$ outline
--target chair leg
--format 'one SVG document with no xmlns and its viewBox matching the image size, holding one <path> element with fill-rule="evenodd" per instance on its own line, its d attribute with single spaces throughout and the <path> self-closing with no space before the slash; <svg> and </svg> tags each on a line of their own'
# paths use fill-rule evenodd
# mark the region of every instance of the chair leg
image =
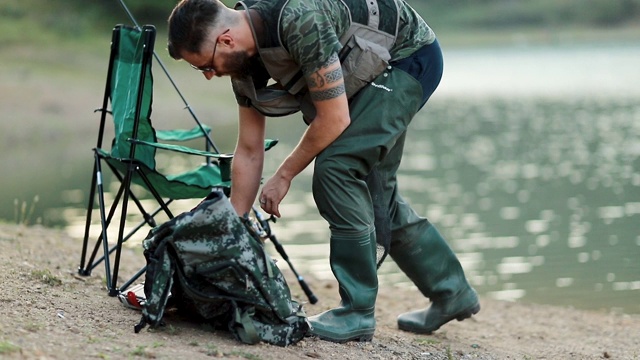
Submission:
<svg viewBox="0 0 640 360">
<path fill-rule="evenodd" d="M 89 233 L 91 224 L 93 206 L 94 206 L 97 178 L 97 166 L 98 165 L 94 164 L 91 183 L 90 187 L 89 196 L 85 226 L 81 256 L 80 263 L 78 269 L 78 273 L 83 276 L 90 276 L 90 269 L 85 268 L 87 250 L 88 250 Z M 95 156 L 97 157 L 97 153 Z"/>
<path fill-rule="evenodd" d="M 104 190 L 102 180 L 101 160 L 98 154 L 96 153 L 89 200 L 88 204 L 82 253 L 81 258 L 81 263 L 79 269 L 79 274 L 85 276 L 90 276 L 92 271 L 104 258 L 99 259 L 98 261 L 94 262 L 98 250 L 101 244 L 104 244 L 106 237 L 106 230 L 108 227 L 115 211 L 115 205 L 110 210 L 109 215 L 105 218 L 105 211 Z M 95 197 L 97 193 L 100 210 L 100 216 L 102 231 L 97 240 L 90 257 L 86 259 L 89 238 L 93 212 L 93 207 L 95 203 Z M 119 198 L 121 195 L 119 192 L 113 204 L 117 204 Z"/>
<path fill-rule="evenodd" d="M 135 164 L 130 164 L 127 172 L 121 186 L 124 191 L 121 214 L 120 223 L 118 231 L 118 236 L 115 254 L 114 265 L 111 284 L 108 288 L 110 296 L 117 296 L 119 292 L 117 288 L 117 279 L 119 271 L 119 267 L 123 241 L 124 235 L 124 230 L 126 223 L 126 218 L 130 193 L 130 186 L 132 181 L 133 173 L 135 170 Z M 108 248 L 104 253 L 108 255 Z"/>
<path fill-rule="evenodd" d="M 100 162 L 100 158 L 96 158 L 97 173 L 98 197 L 99 202 L 102 238 L 102 242 L 104 254 L 108 254 L 108 243 L 107 228 L 108 224 L 105 217 L 105 211 L 104 187 L 102 179 L 102 171 Z M 111 288 L 110 275 L 111 273 L 109 257 L 105 256 L 104 262 L 106 279 L 107 284 L 107 288 Z"/>
<path fill-rule="evenodd" d="M 112 253 L 115 249 L 115 246 L 110 249 L 107 255 L 106 253 L 103 253 L 103 256 L 95 260 L 99 249 L 103 241 L 103 237 L 102 232 L 98 237 L 97 241 L 90 258 L 89 264 L 91 264 L 90 271 L 92 270 L 103 261 L 104 261 L 105 257 Z M 108 230 L 114 215 L 123 192 L 122 186 L 117 193 L 111 206 L 108 215 L 103 221 L 101 217 L 101 224 L 103 228 Z"/>
</svg>

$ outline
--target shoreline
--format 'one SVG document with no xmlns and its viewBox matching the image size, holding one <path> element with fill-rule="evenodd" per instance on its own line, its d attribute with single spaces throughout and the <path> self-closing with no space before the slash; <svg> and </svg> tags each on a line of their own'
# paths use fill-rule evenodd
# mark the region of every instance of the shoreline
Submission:
<svg viewBox="0 0 640 360">
<path fill-rule="evenodd" d="M 283 348 L 265 344 L 245 345 L 231 338 L 228 332 L 207 328 L 166 315 L 167 328 L 133 334 L 133 326 L 139 319 L 139 313 L 123 307 L 117 300 L 106 295 L 100 267 L 89 278 L 76 275 L 81 243 L 61 230 L 0 224 L 0 270 L 4 290 L 0 299 L 0 357 L 12 359 L 101 358 L 177 358 L 208 359 L 212 357 L 241 359 L 393 359 L 640 359 L 640 316 L 581 310 L 557 306 L 504 302 L 481 297 L 482 310 L 476 316 L 462 322 L 452 321 L 431 335 L 417 335 L 398 330 L 395 321 L 398 314 L 425 305 L 426 301 L 416 291 L 391 287 L 380 288 L 376 310 L 377 329 L 372 342 L 336 344 L 307 337 L 296 345 Z M 317 305 L 304 305 L 308 316 L 338 305 L 336 282 L 320 281 L 306 277 L 307 281 L 321 300 Z M 129 271 L 138 266 L 134 261 L 142 255 L 137 250 L 125 249 L 121 271 Z M 295 298 L 305 300 L 304 295 L 290 272 L 283 270 Z"/>
</svg>

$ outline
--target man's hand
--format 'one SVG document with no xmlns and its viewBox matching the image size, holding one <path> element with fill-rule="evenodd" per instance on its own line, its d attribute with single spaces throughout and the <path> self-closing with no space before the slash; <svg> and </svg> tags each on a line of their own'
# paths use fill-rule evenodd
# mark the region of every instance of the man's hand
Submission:
<svg viewBox="0 0 640 360">
<path fill-rule="evenodd" d="M 291 184 L 291 180 L 281 176 L 277 173 L 267 181 L 263 187 L 259 197 L 260 207 L 267 213 L 275 216 L 279 218 L 281 217 L 279 210 L 279 205 L 288 192 Z"/>
</svg>

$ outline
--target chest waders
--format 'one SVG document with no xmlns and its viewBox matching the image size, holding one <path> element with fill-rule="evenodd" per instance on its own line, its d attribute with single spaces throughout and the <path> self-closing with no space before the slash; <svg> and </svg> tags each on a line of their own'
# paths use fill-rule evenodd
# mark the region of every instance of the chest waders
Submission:
<svg viewBox="0 0 640 360">
<path fill-rule="evenodd" d="M 333 143 L 317 156 L 314 167 L 313 194 L 320 213 L 330 223 L 330 263 L 332 271 L 338 281 L 341 303 L 339 307 L 309 318 L 312 328 L 311 333 L 325 339 L 339 342 L 351 340 L 371 340 L 375 329 L 375 302 L 378 289 L 376 259 L 376 235 L 373 197 L 378 197 L 376 203 L 381 203 L 384 198 L 381 192 L 371 193 L 367 181 L 375 168 L 377 181 L 381 186 L 389 175 L 380 171 L 380 165 L 390 166 L 399 162 L 402 151 L 394 151 L 398 140 L 421 105 L 422 91 L 420 84 L 412 77 L 403 71 L 391 68 L 386 70 L 354 97 L 350 104 L 351 124 Z"/>
<path fill-rule="evenodd" d="M 431 308 L 401 315 L 398 319 L 400 329 L 421 333 L 430 333 L 452 319 L 464 319 L 478 312 L 479 306 L 477 295 L 467 282 L 462 268 L 456 256 L 435 227 L 425 218 L 420 217 L 399 194 L 396 175 L 402 156 L 407 128 L 414 115 L 435 89 L 441 73 L 441 64 L 435 66 L 435 79 L 424 81 L 433 83 L 422 87 L 415 77 L 428 78 L 433 75 L 411 75 L 397 67 L 393 66 L 358 93 L 350 104 L 351 124 L 339 138 L 316 158 L 314 172 L 313 193 L 322 215 L 331 225 L 331 268 L 339 283 L 342 302 L 340 307 L 309 318 L 313 328 L 311 333 L 332 341 L 365 340 L 372 334 L 375 326 L 374 314 L 377 291 L 374 250 L 365 251 L 367 237 L 370 245 L 376 242 L 372 221 L 381 211 L 374 212 L 374 206 L 381 206 L 386 211 L 391 241 L 390 255 L 421 292 L 433 302 Z M 433 45 L 433 58 L 438 59 L 442 55 Z M 372 173 L 379 186 L 372 192 Z"/>
</svg>

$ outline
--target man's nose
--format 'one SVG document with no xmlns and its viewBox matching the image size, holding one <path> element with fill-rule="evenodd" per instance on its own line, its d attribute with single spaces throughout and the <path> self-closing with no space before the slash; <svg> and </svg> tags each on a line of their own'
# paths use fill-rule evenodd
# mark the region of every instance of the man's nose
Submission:
<svg viewBox="0 0 640 360">
<path fill-rule="evenodd" d="M 206 71 L 202 73 L 204 77 L 208 80 L 210 80 L 214 77 L 215 73 L 214 71 Z"/>
</svg>

